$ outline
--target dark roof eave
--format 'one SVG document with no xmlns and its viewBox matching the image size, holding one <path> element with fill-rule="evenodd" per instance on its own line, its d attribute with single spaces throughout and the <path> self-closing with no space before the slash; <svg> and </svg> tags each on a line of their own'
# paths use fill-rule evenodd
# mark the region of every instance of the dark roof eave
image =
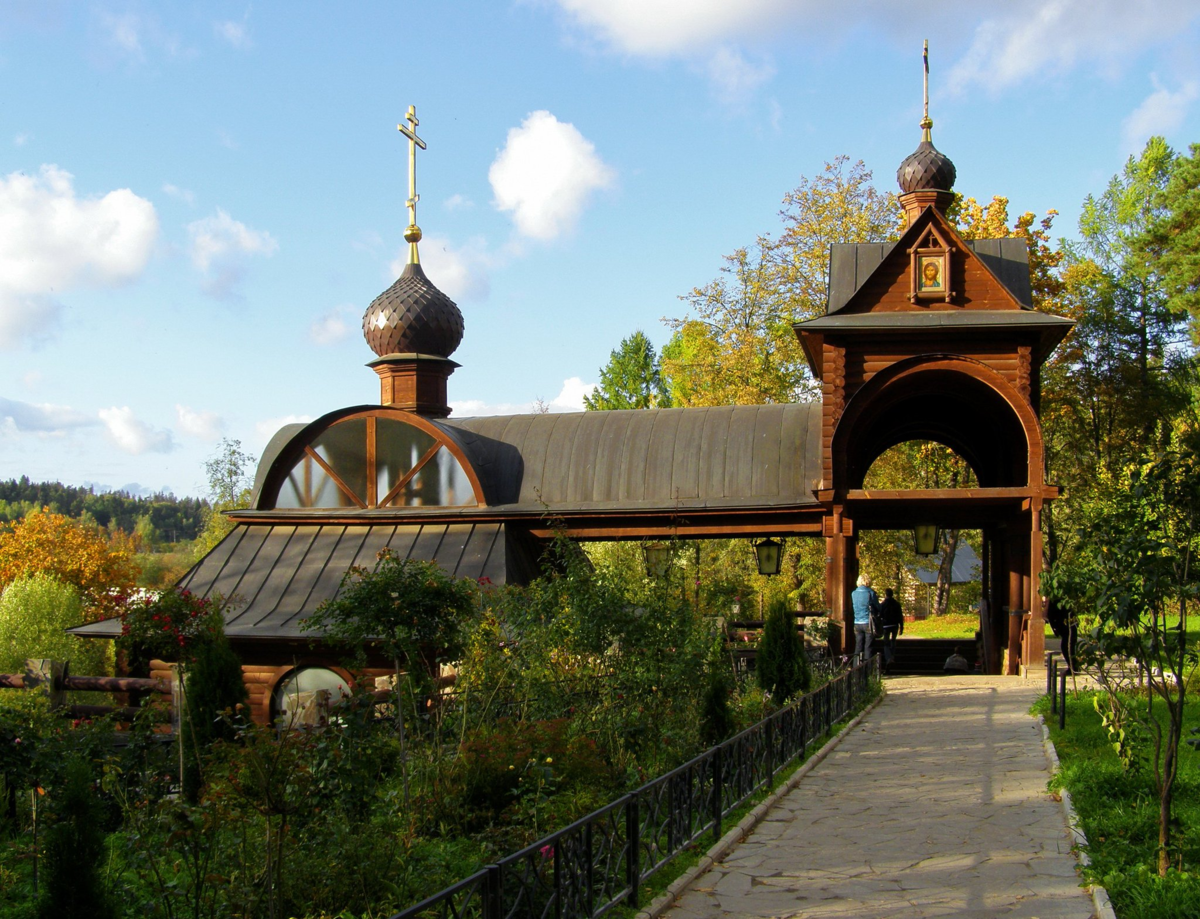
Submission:
<svg viewBox="0 0 1200 919">
<path fill-rule="evenodd" d="M 826 316 L 795 323 L 793 327 L 800 339 L 817 334 L 881 334 L 944 330 L 950 332 L 992 332 L 1005 330 L 1037 334 L 1039 338 L 1038 364 L 1064 339 L 1074 325 L 1074 320 L 1051 314 L 1022 309 L 1018 310 L 972 310 L 950 311 L 869 313 Z"/>
<path fill-rule="evenodd" d="M 615 508 L 611 502 L 590 502 L 574 504 L 512 504 L 483 507 L 423 508 L 416 510 L 369 509 L 361 510 L 348 508 L 291 510 L 243 510 L 230 512 L 229 516 L 235 523 L 256 524 L 279 523 L 331 523 L 342 520 L 374 524 L 390 523 L 415 525 L 424 522 L 444 523 L 450 520 L 495 521 L 523 521 L 561 515 L 584 514 L 591 516 L 621 516 L 656 515 L 686 512 L 693 513 L 720 514 L 724 512 L 739 512 L 749 508 L 789 509 L 806 510 L 818 505 L 816 499 L 806 494 L 785 499 L 769 497 L 749 497 L 717 502 L 684 499 L 670 504 L 629 502 Z"/>
</svg>

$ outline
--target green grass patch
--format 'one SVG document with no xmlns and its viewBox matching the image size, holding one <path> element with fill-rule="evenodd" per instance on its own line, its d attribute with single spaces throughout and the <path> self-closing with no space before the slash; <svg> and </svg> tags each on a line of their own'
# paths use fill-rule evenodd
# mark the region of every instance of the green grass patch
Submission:
<svg viewBox="0 0 1200 919">
<path fill-rule="evenodd" d="M 1046 717 L 1062 766 L 1050 786 L 1069 789 L 1088 843 L 1088 853 L 1092 862 L 1087 879 L 1107 887 L 1119 919 L 1194 919 L 1200 915 L 1200 754 L 1185 746 L 1181 749 L 1173 815 L 1172 869 L 1165 879 L 1157 876 L 1158 802 L 1148 769 L 1144 767 L 1127 773 L 1121 766 L 1093 704 L 1094 692 L 1068 693 L 1066 728 L 1060 732 L 1044 698 L 1033 709 Z M 1188 704 L 1185 734 L 1200 723 L 1200 700 Z"/>
<path fill-rule="evenodd" d="M 919 638 L 971 639 L 979 628 L 979 616 L 973 613 L 949 613 L 944 615 L 906 623 L 904 629 L 904 637 Z"/>
</svg>

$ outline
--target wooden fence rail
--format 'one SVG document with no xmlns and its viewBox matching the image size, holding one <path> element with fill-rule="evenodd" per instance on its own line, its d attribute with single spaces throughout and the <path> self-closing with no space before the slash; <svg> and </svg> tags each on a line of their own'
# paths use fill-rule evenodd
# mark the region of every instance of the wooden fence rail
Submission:
<svg viewBox="0 0 1200 919">
<path fill-rule="evenodd" d="M 74 676 L 69 674 L 69 663 L 38 659 L 26 660 L 25 672 L 16 674 L 0 674 L 0 689 L 41 691 L 49 697 L 51 710 L 73 718 L 88 718 L 114 715 L 124 721 L 132 720 L 142 709 L 132 706 L 77 704 L 67 704 L 66 692 L 137 693 L 153 693 L 174 698 L 176 689 L 171 680 L 148 678 L 91 676 Z"/>
</svg>

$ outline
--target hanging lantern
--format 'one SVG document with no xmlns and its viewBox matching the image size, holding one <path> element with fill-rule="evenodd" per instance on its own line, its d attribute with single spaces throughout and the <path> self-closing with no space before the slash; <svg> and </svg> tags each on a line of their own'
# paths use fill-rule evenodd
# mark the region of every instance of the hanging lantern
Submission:
<svg viewBox="0 0 1200 919">
<path fill-rule="evenodd" d="M 672 551 L 669 545 L 663 543 L 643 544 L 643 552 L 646 571 L 648 576 L 657 579 L 665 577 L 670 569 L 672 557 Z"/>
<path fill-rule="evenodd" d="M 782 551 L 782 542 L 769 538 L 754 543 L 759 575 L 770 576 L 778 574 L 780 570 Z"/>
<path fill-rule="evenodd" d="M 917 555 L 927 556 L 935 553 L 937 549 L 939 530 L 937 524 L 918 524 L 913 527 L 914 550 Z"/>
</svg>

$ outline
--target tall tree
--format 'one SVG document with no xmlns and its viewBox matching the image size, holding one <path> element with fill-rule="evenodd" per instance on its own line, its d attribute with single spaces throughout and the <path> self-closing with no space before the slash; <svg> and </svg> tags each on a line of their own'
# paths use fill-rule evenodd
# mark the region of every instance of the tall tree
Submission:
<svg viewBox="0 0 1200 919">
<path fill-rule="evenodd" d="M 1066 244 L 1055 311 L 1074 319 L 1077 324 L 1043 369 L 1042 412 L 1048 480 L 1064 486 L 1073 499 L 1086 497 L 1101 478 L 1119 474 L 1126 464 L 1140 461 L 1156 448 L 1172 422 L 1190 404 L 1194 357 L 1186 341 L 1185 313 L 1166 296 L 1153 250 L 1145 244 L 1147 232 L 1167 214 L 1163 197 L 1175 167 L 1176 156 L 1161 138 L 1152 138 L 1138 157 L 1131 157 L 1101 195 L 1085 198 L 1077 242 Z M 1044 513 L 1047 561 L 1052 565 L 1080 534 L 1083 521 L 1075 512 L 1079 501 L 1057 502 Z"/>
<path fill-rule="evenodd" d="M 1086 197 L 1079 227 L 1082 239 L 1071 255 L 1074 263 L 1092 262 L 1101 272 L 1093 275 L 1092 294 L 1100 299 L 1104 316 L 1109 321 L 1116 346 L 1134 371 L 1132 396 L 1142 432 L 1147 437 L 1153 429 L 1157 409 L 1176 394 L 1171 392 L 1172 346 L 1183 342 L 1185 313 L 1173 307 L 1164 292 L 1156 263 L 1140 243 L 1151 226 L 1164 216 L 1164 193 L 1177 157 L 1162 137 L 1152 137 L 1139 157 L 1130 157 L 1122 172 L 1113 178 L 1100 198 Z"/>
<path fill-rule="evenodd" d="M 228 511 L 248 507 L 252 493 L 254 457 L 242 451 L 240 440 L 222 438 L 215 453 L 204 465 L 208 480 L 210 507 L 205 518 L 203 530 L 197 538 L 195 548 L 197 559 L 211 551 L 232 529 L 233 525 L 224 514 Z"/>
<path fill-rule="evenodd" d="M 814 179 L 805 178 L 784 197 L 780 217 L 785 227 L 777 238 L 766 235 L 726 257 L 719 277 L 681 297 L 690 307 L 684 317 L 664 319 L 675 333 L 662 354 L 662 373 L 669 379 L 674 404 L 691 406 L 793 402 L 816 394 L 792 326 L 794 322 L 822 314 L 827 300 L 828 251 L 831 244 L 867 242 L 894 238 L 899 227 L 899 212 L 894 195 L 879 192 L 871 183 L 872 175 L 861 161 L 850 166 L 848 157 L 839 156 Z"/>
<path fill-rule="evenodd" d="M 902 215 L 895 194 L 878 190 L 872 183 L 873 175 L 861 160 L 851 164 L 848 156 L 841 155 L 825 165 L 821 174 L 811 179 L 803 177 L 798 185 L 786 194 L 779 215 L 785 227 L 777 239 L 767 241 L 768 260 L 776 270 L 776 282 L 786 299 L 793 322 L 824 315 L 828 292 L 829 249 L 831 245 L 882 241 L 896 238 L 902 227 Z"/>
<path fill-rule="evenodd" d="M 797 401 L 803 394 L 807 377 L 801 348 L 792 329 L 793 318 L 786 296 L 777 283 L 778 275 L 765 240 L 759 239 L 753 250 L 742 248 L 726 258 L 721 276 L 682 298 L 691 306 L 684 318 L 665 320 L 675 333 L 662 352 L 662 371 L 670 381 L 672 402 L 685 407 Z"/>
<path fill-rule="evenodd" d="M 1140 256 L 1155 266 L 1167 298 L 1167 309 L 1174 315 L 1189 314 L 1191 322 L 1193 341 L 1200 341 L 1200 144 L 1191 144 L 1190 156 L 1177 158 L 1170 178 L 1155 202 L 1156 212 L 1145 233 L 1134 245 Z"/>
<path fill-rule="evenodd" d="M 671 407 L 671 396 L 661 376 L 658 356 L 653 345 L 643 331 L 638 330 L 622 341 L 619 347 L 611 352 L 608 364 L 600 370 L 600 385 L 594 388 L 591 394 L 583 398 L 587 410 L 642 409 Z"/>
</svg>

